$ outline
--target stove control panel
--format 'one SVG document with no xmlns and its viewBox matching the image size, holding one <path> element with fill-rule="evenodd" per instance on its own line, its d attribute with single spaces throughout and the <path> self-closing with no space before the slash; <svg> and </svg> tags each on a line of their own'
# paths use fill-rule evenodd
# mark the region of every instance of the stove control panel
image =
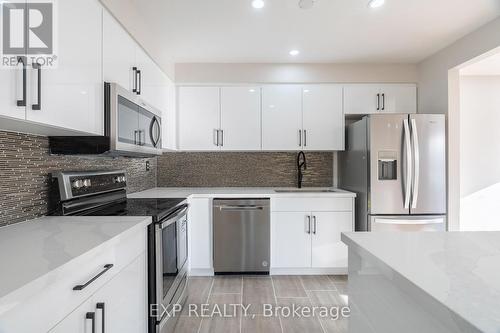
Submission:
<svg viewBox="0 0 500 333">
<path fill-rule="evenodd" d="M 120 170 L 118 171 L 107 171 L 85 172 L 59 172 L 53 174 L 53 178 L 57 178 L 61 200 L 63 201 L 80 197 L 85 196 L 113 191 L 122 190 L 126 190 L 127 180 L 126 175 L 124 171 Z"/>
</svg>

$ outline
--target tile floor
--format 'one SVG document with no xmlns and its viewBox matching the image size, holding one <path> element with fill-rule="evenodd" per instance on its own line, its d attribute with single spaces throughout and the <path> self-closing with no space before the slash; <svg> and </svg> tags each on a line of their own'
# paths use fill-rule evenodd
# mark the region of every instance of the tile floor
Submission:
<svg viewBox="0 0 500 333">
<path fill-rule="evenodd" d="M 203 333 L 207 332 L 222 333 L 260 333 L 275 332 L 290 333 L 294 332 L 321 333 L 342 333 L 347 332 L 347 318 L 341 318 L 333 321 L 332 317 L 317 315 L 308 315 L 297 317 L 288 316 L 283 313 L 273 316 L 266 315 L 262 304 L 290 307 L 293 305 L 311 308 L 315 307 L 335 307 L 340 309 L 347 306 L 347 276 L 234 276 L 194 277 L 190 278 L 188 286 L 188 298 L 186 304 L 181 313 L 175 329 L 175 333 Z M 206 304 L 207 314 L 215 313 L 215 316 L 201 317 L 201 304 Z M 237 304 L 248 307 L 246 312 L 239 306 L 231 306 Z M 189 311 L 189 303 L 193 311 Z M 222 312 L 225 304 L 226 311 Z"/>
</svg>

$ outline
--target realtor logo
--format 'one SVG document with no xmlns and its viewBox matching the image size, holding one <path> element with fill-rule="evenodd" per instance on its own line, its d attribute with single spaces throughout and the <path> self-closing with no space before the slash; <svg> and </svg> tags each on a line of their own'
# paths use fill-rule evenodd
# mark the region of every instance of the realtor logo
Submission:
<svg viewBox="0 0 500 333">
<path fill-rule="evenodd" d="M 12 3 L 4 2 L 2 5 L 3 37 L 3 54 L 17 55 L 30 54 L 53 54 L 53 3 Z"/>
<path fill-rule="evenodd" d="M 33 1 L 23 2 L 15 2 L 5 1 L 1 2 L 2 34 L 2 66 L 16 66 L 18 56 L 26 56 L 33 63 L 39 63 L 46 66 L 52 65 L 55 59 L 54 50 L 54 4 L 51 0 L 47 0 L 42 2 Z"/>
</svg>

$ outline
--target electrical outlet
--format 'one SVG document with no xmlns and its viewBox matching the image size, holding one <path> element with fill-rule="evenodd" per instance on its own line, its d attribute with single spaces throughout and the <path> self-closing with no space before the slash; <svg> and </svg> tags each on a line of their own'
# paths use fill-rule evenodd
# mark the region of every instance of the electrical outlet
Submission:
<svg viewBox="0 0 500 333">
<path fill-rule="evenodd" d="M 146 161 L 146 171 L 150 171 L 150 161 Z"/>
</svg>

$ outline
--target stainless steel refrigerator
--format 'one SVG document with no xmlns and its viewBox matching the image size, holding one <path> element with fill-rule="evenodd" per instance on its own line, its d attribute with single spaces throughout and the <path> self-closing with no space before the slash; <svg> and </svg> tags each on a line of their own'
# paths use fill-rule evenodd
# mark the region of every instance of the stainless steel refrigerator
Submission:
<svg viewBox="0 0 500 333">
<path fill-rule="evenodd" d="M 445 115 L 417 114 L 385 114 L 383 115 L 369 115 L 347 126 L 346 151 L 339 155 L 339 183 L 341 187 L 357 193 L 356 204 L 356 231 L 402 230 L 407 231 L 446 231 L 446 170 L 445 147 Z"/>
</svg>

